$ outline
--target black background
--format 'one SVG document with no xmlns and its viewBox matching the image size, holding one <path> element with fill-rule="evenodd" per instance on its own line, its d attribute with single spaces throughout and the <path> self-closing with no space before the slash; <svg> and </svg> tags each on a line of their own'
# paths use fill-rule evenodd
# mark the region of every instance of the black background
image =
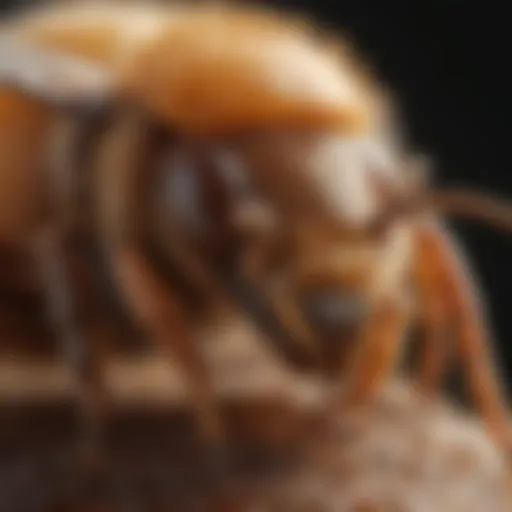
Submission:
<svg viewBox="0 0 512 512">
<path fill-rule="evenodd" d="M 390 85 L 400 100 L 410 140 L 417 148 L 427 152 L 435 159 L 438 184 L 466 185 L 512 198 L 512 172 L 509 168 L 509 151 L 512 146 L 510 122 L 512 114 L 511 88 L 512 82 L 508 77 L 511 45 L 509 38 L 512 27 L 506 23 L 509 17 L 505 8 L 500 12 L 493 2 L 470 2 L 453 0 L 405 1 L 360 0 L 273 0 L 269 4 L 294 7 L 350 34 L 366 57 L 372 62 L 381 78 Z M 500 360 L 512 395 L 512 344 L 512 309 L 509 304 L 512 287 L 512 236 L 460 221 L 452 224 L 468 253 L 488 306 L 488 315 L 497 339 L 496 353 Z M 3 0 L 4 9 L 11 6 Z M 25 0 L 18 5 L 31 3 Z"/>
</svg>

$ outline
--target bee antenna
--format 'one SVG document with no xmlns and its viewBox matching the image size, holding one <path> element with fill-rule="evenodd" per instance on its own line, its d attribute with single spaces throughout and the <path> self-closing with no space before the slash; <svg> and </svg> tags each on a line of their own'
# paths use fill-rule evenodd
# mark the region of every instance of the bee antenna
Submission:
<svg viewBox="0 0 512 512">
<path fill-rule="evenodd" d="M 454 189 L 452 190 L 430 190 L 422 197 L 414 201 L 413 209 L 416 211 L 436 211 L 442 213 L 456 215 L 485 223 L 499 229 L 512 231 L 512 203 L 504 201 L 490 195 L 475 191 L 460 189 Z"/>
</svg>

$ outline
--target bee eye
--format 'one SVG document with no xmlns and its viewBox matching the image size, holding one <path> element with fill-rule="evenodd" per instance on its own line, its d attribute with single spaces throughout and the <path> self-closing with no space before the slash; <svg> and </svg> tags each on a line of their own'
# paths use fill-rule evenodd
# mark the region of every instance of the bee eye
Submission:
<svg viewBox="0 0 512 512">
<path fill-rule="evenodd" d="M 306 297 L 303 301 L 303 306 L 306 315 L 312 323 L 322 330 L 331 332 L 334 331 L 352 329 L 356 327 L 364 320 L 367 310 L 367 305 L 364 299 L 354 292 L 346 292 L 339 290 L 326 290 L 316 292 Z"/>
</svg>

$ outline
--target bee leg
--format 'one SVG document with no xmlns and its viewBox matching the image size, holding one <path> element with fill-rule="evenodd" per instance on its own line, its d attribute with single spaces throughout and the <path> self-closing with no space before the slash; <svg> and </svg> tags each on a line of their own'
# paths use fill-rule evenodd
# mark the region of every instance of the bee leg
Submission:
<svg viewBox="0 0 512 512">
<path fill-rule="evenodd" d="M 432 248 L 425 244 L 420 239 L 417 244 L 412 266 L 413 278 L 419 300 L 419 319 L 421 324 L 423 337 L 417 372 L 414 376 L 418 390 L 425 396 L 432 397 L 439 389 L 442 384 L 448 356 L 448 339 L 450 322 L 448 310 L 444 307 L 445 299 L 445 293 L 442 276 L 439 270 L 439 266 L 436 260 L 437 253 L 433 253 Z"/>
<path fill-rule="evenodd" d="M 400 350 L 404 342 L 410 314 L 408 303 L 400 297 L 387 299 L 377 304 L 373 314 L 363 329 L 360 338 L 356 340 L 355 351 L 352 357 L 351 368 L 352 374 L 343 393 L 342 406 L 357 406 L 373 399 L 393 372 L 400 355 Z"/>
<path fill-rule="evenodd" d="M 457 350 L 467 371 L 468 383 L 477 408 L 480 412 L 491 434 L 501 445 L 508 449 L 512 448 L 512 432 L 508 407 L 500 385 L 500 379 L 490 351 L 492 346 L 485 324 L 485 319 L 477 300 L 477 291 L 460 253 L 447 233 L 438 226 L 424 226 L 419 233 L 419 242 L 423 251 L 430 254 L 442 280 L 443 304 L 455 329 L 454 333 L 457 341 Z"/>
<path fill-rule="evenodd" d="M 202 438 L 206 441 L 209 452 L 213 455 L 216 473 L 222 464 L 223 444 L 225 438 L 219 411 L 215 402 L 215 393 L 206 366 L 199 353 L 189 326 L 189 320 L 177 299 L 157 277 L 141 252 L 134 248 L 119 249 L 113 256 L 120 286 L 136 319 L 143 325 L 153 341 L 165 350 L 171 358 L 176 358 L 181 366 L 185 380 L 189 387 Z"/>
<path fill-rule="evenodd" d="M 93 281 L 87 261 L 83 258 L 84 254 L 74 240 L 62 236 L 56 231 L 48 230 L 39 237 L 35 249 L 35 256 L 39 264 L 51 320 L 53 324 L 65 358 L 72 370 L 76 381 L 83 434 L 80 438 L 83 448 L 81 452 L 85 469 L 93 471 L 101 469 L 104 459 L 103 436 L 107 419 L 107 395 L 105 389 L 103 375 L 103 355 L 101 350 L 103 338 L 106 333 L 105 324 L 101 321 L 102 315 L 98 308 L 97 295 L 92 288 Z"/>
<path fill-rule="evenodd" d="M 97 156 L 95 179 L 96 213 L 103 246 L 121 293 L 134 317 L 146 330 L 153 342 L 161 346 L 168 354 L 169 358 L 176 358 L 182 369 L 191 394 L 202 437 L 215 455 L 219 453 L 225 440 L 220 414 L 215 402 L 215 395 L 207 368 L 199 354 L 190 327 L 192 319 L 188 318 L 179 301 L 159 276 L 144 253 L 142 241 L 147 234 L 146 227 L 155 220 L 147 217 L 141 221 L 141 216 L 151 212 L 151 187 L 159 172 L 147 172 L 153 167 L 158 149 L 159 134 L 150 121 L 142 113 L 128 111 L 115 120 L 108 133 Z M 221 457 L 212 457 L 219 462 L 212 465 L 222 467 Z"/>
</svg>

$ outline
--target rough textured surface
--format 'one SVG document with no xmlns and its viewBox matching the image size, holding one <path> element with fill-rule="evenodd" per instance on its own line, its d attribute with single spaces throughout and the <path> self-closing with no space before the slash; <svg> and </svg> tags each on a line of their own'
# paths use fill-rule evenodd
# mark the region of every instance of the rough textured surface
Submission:
<svg viewBox="0 0 512 512">
<path fill-rule="evenodd" d="M 93 483 L 84 480 L 75 461 L 76 421 L 73 415 L 70 373 L 61 364 L 34 355 L 30 359 L 3 355 L 0 371 L 0 511 L 5 512 L 175 511 L 252 512 L 431 512 L 507 512 L 512 510 L 511 484 L 507 462 L 494 447 L 479 424 L 461 415 L 445 403 L 430 403 L 402 383 L 391 384 L 374 403 L 358 410 L 345 411 L 325 406 L 332 389 L 304 380 L 279 366 L 256 335 L 241 324 L 207 332 L 204 345 L 226 420 L 230 471 L 223 476 L 220 471 L 210 471 L 193 427 L 179 375 L 156 354 L 146 359 L 113 360 L 109 367 L 109 384 L 115 408 L 109 433 L 108 458 L 103 476 Z"/>
<path fill-rule="evenodd" d="M 316 511 L 505 511 L 512 509 L 512 497 L 508 495 L 505 464 L 479 429 L 453 417 L 453 413 L 440 407 L 418 407 L 417 398 L 397 388 L 390 388 L 379 402 L 359 415 L 332 417 L 320 424 L 292 416 L 277 404 L 253 404 L 226 409 L 235 435 L 231 436 L 231 452 L 235 467 L 224 483 L 224 497 L 216 483 L 209 486 L 198 448 L 185 418 L 178 415 L 170 417 L 125 417 L 114 431 L 109 469 L 101 485 L 88 486 L 81 480 L 72 460 L 72 433 L 69 417 L 55 411 L 17 421 L 8 444 L 2 446 L 3 457 L 1 467 L 2 489 L 0 497 L 3 510 L 81 510 L 80 506 L 104 505 L 105 510 L 153 510 Z"/>
</svg>

